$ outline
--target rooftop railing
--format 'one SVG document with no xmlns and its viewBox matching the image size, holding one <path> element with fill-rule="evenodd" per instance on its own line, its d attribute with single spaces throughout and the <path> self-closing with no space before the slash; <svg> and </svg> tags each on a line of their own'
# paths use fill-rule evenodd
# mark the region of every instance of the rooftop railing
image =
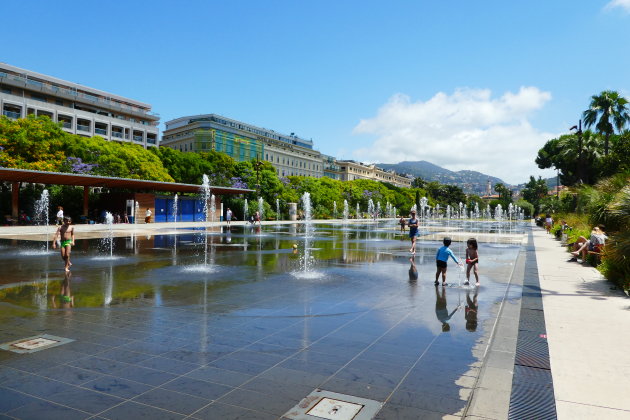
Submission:
<svg viewBox="0 0 630 420">
<path fill-rule="evenodd" d="M 0 72 L 0 79 L 5 79 L 36 87 L 43 92 L 47 91 L 56 94 L 62 94 L 71 96 L 80 99 L 84 99 L 92 103 L 120 109 L 125 111 L 137 113 L 159 118 L 159 114 L 143 108 L 133 106 L 107 98 L 94 95 L 87 93 L 80 92 L 72 88 L 65 88 L 44 82 L 17 75 Z"/>
</svg>

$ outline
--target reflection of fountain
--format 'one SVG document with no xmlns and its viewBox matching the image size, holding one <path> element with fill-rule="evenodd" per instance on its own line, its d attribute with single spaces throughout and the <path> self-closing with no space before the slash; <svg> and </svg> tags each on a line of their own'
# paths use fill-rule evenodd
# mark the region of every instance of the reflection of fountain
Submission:
<svg viewBox="0 0 630 420">
<path fill-rule="evenodd" d="M 49 236 L 49 193 L 47 189 L 43 189 L 40 199 L 35 202 L 35 213 L 34 218 L 37 224 L 46 226 L 45 230 L 45 234 L 46 252 L 48 252 L 49 248 L 48 240 Z"/>
<path fill-rule="evenodd" d="M 113 299 L 113 267 L 114 266 L 110 265 L 109 270 L 109 274 L 103 273 L 105 285 L 104 286 L 104 305 L 109 306 Z"/>
</svg>

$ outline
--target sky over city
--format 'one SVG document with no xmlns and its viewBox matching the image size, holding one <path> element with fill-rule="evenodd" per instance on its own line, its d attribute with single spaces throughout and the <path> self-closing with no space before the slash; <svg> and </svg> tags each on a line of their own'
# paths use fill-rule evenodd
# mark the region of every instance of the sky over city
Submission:
<svg viewBox="0 0 630 420">
<path fill-rule="evenodd" d="M 163 123 L 181 116 L 214 113 L 280 132 L 314 140 L 315 149 L 338 158 L 373 163 L 425 160 L 452 170 L 474 170 L 498 177 L 511 184 L 526 183 L 530 175 L 548 177 L 555 172 L 538 169 L 534 161 L 538 150 L 550 139 L 565 133 L 579 120 L 592 95 L 611 88 L 629 98 L 630 0 L 536 0 L 525 2 L 455 0 L 447 2 L 435 1 L 211 1 L 54 2 L 35 0 L 27 2 L 9 2 L 2 5 L 4 39 L 0 61 L 151 104 Z"/>
</svg>

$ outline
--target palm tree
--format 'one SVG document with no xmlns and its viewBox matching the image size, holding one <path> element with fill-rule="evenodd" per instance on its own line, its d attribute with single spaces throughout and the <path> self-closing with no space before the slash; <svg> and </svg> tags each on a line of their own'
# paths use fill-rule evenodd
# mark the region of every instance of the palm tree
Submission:
<svg viewBox="0 0 630 420">
<path fill-rule="evenodd" d="M 605 136 L 605 156 L 608 155 L 610 135 L 614 133 L 614 129 L 621 131 L 625 124 L 630 120 L 630 116 L 628 108 L 628 100 L 621 96 L 615 91 L 603 91 L 598 95 L 592 95 L 589 109 L 583 112 L 583 116 L 586 127 L 591 127 L 593 124 L 599 132 Z"/>
<path fill-rule="evenodd" d="M 560 149 L 559 155 L 567 162 L 575 162 L 576 167 L 575 171 L 575 175 L 580 183 L 590 183 L 592 176 L 595 176 L 594 166 L 596 162 L 601 156 L 601 136 L 589 130 L 581 134 L 582 137 L 581 144 L 575 140 L 575 136 L 562 136 L 559 140 L 558 145 Z"/>
</svg>

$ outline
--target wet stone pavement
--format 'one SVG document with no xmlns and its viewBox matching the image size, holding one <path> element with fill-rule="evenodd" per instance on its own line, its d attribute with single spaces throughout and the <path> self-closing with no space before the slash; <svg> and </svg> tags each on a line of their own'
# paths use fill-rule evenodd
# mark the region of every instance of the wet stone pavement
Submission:
<svg viewBox="0 0 630 420">
<path fill-rule="evenodd" d="M 24 355 L 0 349 L 0 419 L 247 419 L 256 420 L 279 419 L 316 388 L 373 400 L 383 405 L 374 419 L 459 418 L 465 413 L 502 300 L 520 298 L 518 287 L 507 288 L 521 245 L 522 226 L 486 222 L 451 224 L 433 222 L 421 230 L 416 256 L 410 260 L 408 235 L 399 233 L 394 221 L 360 224 L 315 224 L 307 239 L 304 224 L 206 230 L 183 229 L 113 238 L 111 256 L 108 240 L 80 239 L 73 249 L 71 275 L 65 275 L 60 257 L 41 242 L 1 238 L 0 244 L 0 344 L 45 333 L 75 341 Z M 481 288 L 458 287 L 466 276 L 450 261 L 447 287 L 434 287 L 435 253 L 441 243 L 433 239 L 456 232 L 492 238 L 479 244 Z M 455 241 L 450 248 L 463 260 L 464 243 Z"/>
</svg>

